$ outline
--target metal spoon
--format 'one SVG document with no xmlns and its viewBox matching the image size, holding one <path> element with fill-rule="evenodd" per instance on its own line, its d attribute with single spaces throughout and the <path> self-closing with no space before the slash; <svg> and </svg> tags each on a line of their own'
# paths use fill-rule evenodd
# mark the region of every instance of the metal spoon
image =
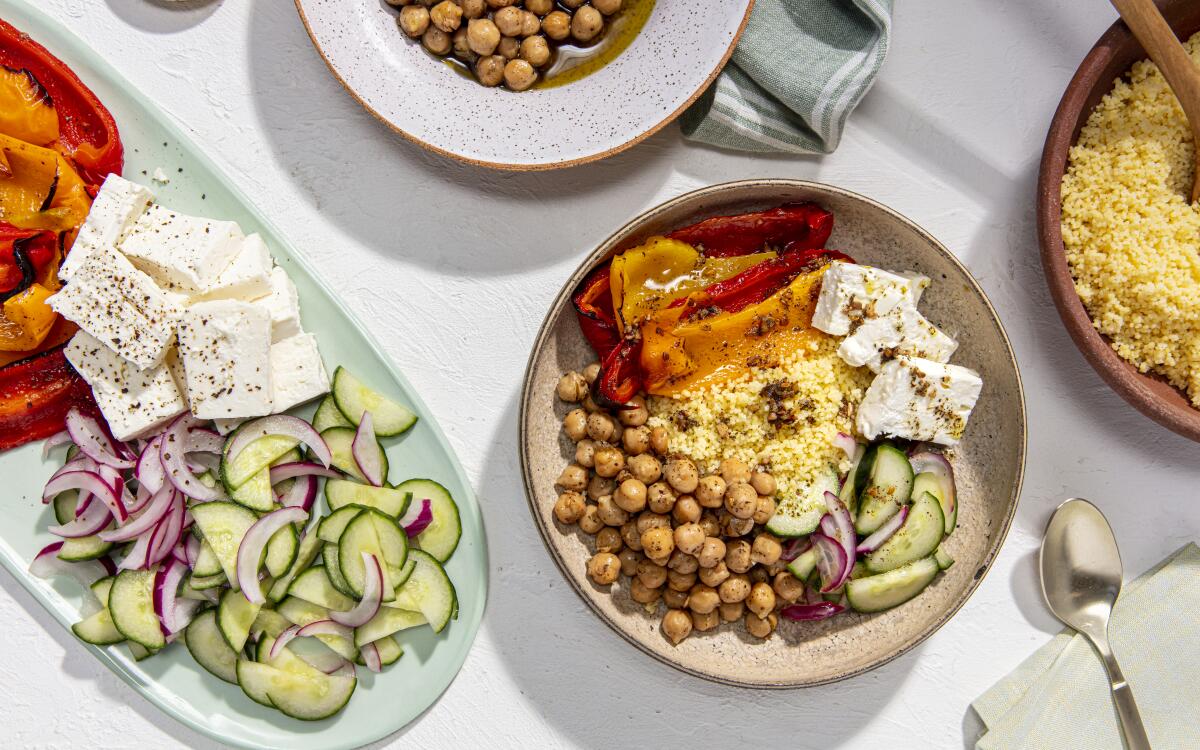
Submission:
<svg viewBox="0 0 1200 750">
<path fill-rule="evenodd" d="M 1120 592 L 1123 574 L 1120 556 L 1112 530 L 1102 513 L 1085 499 L 1072 498 L 1060 505 L 1048 524 L 1039 557 L 1042 588 L 1049 607 L 1057 618 L 1089 639 L 1102 659 L 1108 674 L 1114 702 L 1128 750 L 1150 750 L 1150 744 L 1131 690 L 1120 669 L 1109 645 L 1107 631 L 1113 606 Z"/>
</svg>

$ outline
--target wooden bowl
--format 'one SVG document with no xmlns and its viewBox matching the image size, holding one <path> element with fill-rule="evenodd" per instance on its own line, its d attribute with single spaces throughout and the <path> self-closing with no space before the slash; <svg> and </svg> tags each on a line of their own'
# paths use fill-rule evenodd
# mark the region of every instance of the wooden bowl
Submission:
<svg viewBox="0 0 1200 750">
<path fill-rule="evenodd" d="M 606 240 L 579 266 L 556 298 L 536 340 L 526 374 L 520 413 L 520 458 L 532 518 L 561 573 L 598 616 L 634 646 L 669 665 L 705 679 L 739 686 L 781 688 L 822 684 L 865 672 L 908 651 L 943 625 L 970 596 L 997 555 L 1016 510 L 1022 480 L 1026 441 L 1025 407 L 1017 366 L 1003 327 L 985 295 L 968 271 L 933 237 L 892 210 L 859 195 L 821 184 L 788 180 L 752 180 L 709 187 L 676 198 L 637 217 Z M 661 611 L 652 616 L 628 596 L 627 579 L 610 587 L 597 587 L 586 577 L 585 565 L 592 552 L 592 540 L 575 526 L 562 526 L 553 516 L 556 477 L 574 455 L 574 447 L 561 430 L 561 419 L 568 409 L 554 394 L 561 372 L 581 368 L 595 358 L 580 331 L 568 298 L 581 279 L 604 259 L 651 236 L 714 215 L 763 209 L 802 199 L 816 201 L 836 215 L 831 245 L 864 263 L 927 274 L 934 283 L 921 302 L 924 313 L 962 342 L 953 361 L 980 371 L 985 385 L 966 435 L 953 457 L 962 506 L 957 529 L 943 544 L 958 562 L 919 596 L 902 606 L 878 615 L 845 614 L 820 623 L 781 622 L 777 633 L 765 642 L 749 637 L 739 623 L 689 637 L 677 646 L 671 646 L 660 631 Z"/>
<path fill-rule="evenodd" d="M 1093 109 L 1133 64 L 1147 55 L 1124 23 L 1118 22 L 1109 28 L 1083 60 L 1067 88 L 1051 123 L 1041 161 L 1037 192 L 1037 219 L 1042 261 L 1047 282 L 1059 313 L 1070 335 L 1087 360 L 1105 381 L 1130 404 L 1158 423 L 1193 440 L 1200 441 L 1200 411 L 1193 407 L 1186 395 L 1158 377 L 1140 373 L 1137 368 L 1118 356 L 1107 339 L 1094 328 L 1090 317 L 1076 291 L 1067 260 L 1061 229 L 1061 182 L 1067 166 L 1068 153 Z M 1200 3 L 1179 0 L 1160 4 L 1165 16 L 1178 36 L 1184 40 L 1200 29 Z"/>
</svg>

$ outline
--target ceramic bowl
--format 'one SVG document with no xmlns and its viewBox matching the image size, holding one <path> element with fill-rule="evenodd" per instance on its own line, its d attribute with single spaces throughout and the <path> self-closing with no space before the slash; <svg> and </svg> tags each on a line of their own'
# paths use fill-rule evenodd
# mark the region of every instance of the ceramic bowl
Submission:
<svg viewBox="0 0 1200 750">
<path fill-rule="evenodd" d="M 369 111 L 400 134 L 433 151 L 471 163 L 514 170 L 552 169 L 595 160 L 631 147 L 673 121 L 715 78 L 729 57 L 748 18 L 754 0 L 626 0 L 627 13 L 639 6 L 654 6 L 642 30 L 615 60 L 588 76 L 567 85 L 516 93 L 500 88 L 485 88 L 468 76 L 456 74 L 445 61 L 428 54 L 417 41 L 406 38 L 396 27 L 397 10 L 382 0 L 294 0 L 311 39 L 337 79 Z"/>
<path fill-rule="evenodd" d="M 1067 261 L 1061 230 L 1061 182 L 1067 166 L 1068 153 L 1093 109 L 1135 62 L 1148 56 L 1122 21 L 1109 28 L 1083 60 L 1067 88 L 1050 126 L 1041 161 L 1037 193 L 1037 219 L 1042 261 L 1047 282 L 1060 315 L 1070 335 L 1087 360 L 1103 379 L 1130 404 L 1158 423 L 1186 437 L 1200 441 L 1200 410 L 1195 409 L 1183 393 L 1155 376 L 1143 374 L 1117 355 L 1106 338 L 1097 331 L 1076 291 Z M 1164 14 L 1179 37 L 1185 39 L 1200 30 L 1200 4 L 1184 0 L 1161 4 Z"/>
<path fill-rule="evenodd" d="M 537 337 L 526 374 L 520 414 L 520 456 L 532 519 L 561 573 L 599 617 L 634 646 L 669 665 L 702 678 L 740 686 L 782 688 L 822 684 L 866 672 L 910 650 L 946 622 L 971 595 L 997 555 L 1016 510 L 1022 480 L 1026 440 L 1025 411 L 1021 384 L 1014 356 L 1001 323 L 981 289 L 961 263 L 933 237 L 892 210 L 864 197 L 830 186 L 790 180 L 750 180 L 706 188 L 676 198 L 641 215 L 617 231 L 588 256 L 558 294 Z M 673 647 L 660 632 L 661 609 L 653 617 L 629 597 L 626 578 L 611 587 L 598 587 L 586 577 L 585 566 L 592 553 L 592 538 L 554 519 L 555 479 L 575 452 L 560 426 L 567 408 L 554 393 L 561 372 L 580 369 L 595 358 L 577 325 L 568 297 L 579 282 L 598 262 L 653 235 L 711 216 L 762 209 L 804 199 L 818 202 L 836 215 L 830 247 L 845 251 L 861 262 L 892 269 L 923 272 L 934 281 L 920 305 L 927 316 L 961 341 L 953 362 L 978 370 L 985 384 L 965 437 L 953 454 L 961 505 L 957 529 L 943 544 L 957 562 L 918 597 L 898 608 L 877 615 L 844 614 L 817 624 L 782 621 L 776 634 L 764 642 L 747 635 L 740 624 L 694 635 Z"/>
</svg>

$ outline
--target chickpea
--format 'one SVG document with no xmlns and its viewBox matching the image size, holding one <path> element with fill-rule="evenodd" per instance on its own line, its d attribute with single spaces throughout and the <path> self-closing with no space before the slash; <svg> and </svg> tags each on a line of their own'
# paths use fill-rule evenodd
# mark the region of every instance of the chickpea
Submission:
<svg viewBox="0 0 1200 750">
<path fill-rule="evenodd" d="M 612 15 L 621 9 L 622 4 L 622 0 L 591 0 L 591 5 L 604 15 Z"/>
<path fill-rule="evenodd" d="M 522 12 L 518 7 L 510 6 L 499 10 L 493 14 L 492 19 L 497 27 L 504 36 L 516 36 L 520 34 L 523 25 Z"/>
<path fill-rule="evenodd" d="M 403 7 L 398 17 L 397 22 L 403 33 L 412 38 L 420 38 L 430 26 L 430 11 L 423 6 L 413 5 Z"/>
<path fill-rule="evenodd" d="M 683 609 L 687 607 L 688 599 L 689 594 L 687 590 L 681 591 L 677 591 L 668 587 L 663 590 L 663 600 L 666 605 L 671 608 Z"/>
<path fill-rule="evenodd" d="M 757 583 L 765 583 L 770 580 L 770 576 L 765 568 L 759 566 L 755 566 L 749 571 L 748 575 L 752 584 Z"/>
<path fill-rule="evenodd" d="M 520 36 L 526 38 L 538 34 L 541 24 L 541 19 L 536 15 L 528 10 L 522 10 L 522 24 Z"/>
<path fill-rule="evenodd" d="M 656 527 L 642 533 L 641 542 L 645 552 L 648 557 L 655 560 L 666 560 L 674 550 L 674 540 L 670 528 Z"/>
<path fill-rule="evenodd" d="M 715 589 L 701 583 L 693 586 L 689 593 L 689 608 L 694 612 L 704 614 L 710 613 L 717 608 L 720 603 L 720 597 Z"/>
<path fill-rule="evenodd" d="M 727 484 L 742 483 L 748 483 L 751 478 L 751 474 L 749 466 L 744 462 L 738 459 L 724 459 L 719 463 L 718 471 Z"/>
<path fill-rule="evenodd" d="M 646 485 L 634 478 L 630 478 L 621 483 L 613 497 L 617 504 L 624 510 L 631 513 L 638 513 L 646 507 L 647 493 Z"/>
<path fill-rule="evenodd" d="M 598 502 L 600 497 L 613 494 L 617 486 L 615 480 L 595 475 L 589 480 L 586 493 L 588 498 L 593 501 Z"/>
<path fill-rule="evenodd" d="M 723 505 L 726 488 L 726 482 L 718 475 L 709 475 L 700 479 L 695 492 L 696 499 L 703 507 L 712 508 L 718 508 Z"/>
<path fill-rule="evenodd" d="M 698 576 L 701 582 L 708 586 L 715 588 L 728 579 L 731 574 L 726 564 L 722 560 L 715 565 L 710 567 L 700 567 Z"/>
<path fill-rule="evenodd" d="M 751 584 L 747 576 L 740 574 L 731 576 L 719 585 L 718 590 L 722 602 L 741 602 L 747 598 L 751 590 Z"/>
<path fill-rule="evenodd" d="M 594 458 L 594 467 L 598 476 L 605 478 L 614 477 L 624 469 L 625 465 L 624 455 L 618 450 L 610 446 L 605 446 L 595 451 Z"/>
<path fill-rule="evenodd" d="M 727 553 L 727 546 L 723 540 L 714 536 L 708 536 L 703 541 L 697 556 L 698 561 L 701 567 L 706 568 L 712 568 L 725 560 Z"/>
<path fill-rule="evenodd" d="M 672 530 L 670 519 L 668 515 L 655 513 L 648 511 L 644 511 L 637 516 L 636 523 L 637 529 L 639 533 L 644 533 L 650 529 L 659 528 L 665 528 L 668 532 Z"/>
<path fill-rule="evenodd" d="M 452 53 L 455 57 L 469 64 L 473 64 L 478 59 L 478 55 L 470 49 L 467 35 L 467 31 L 465 27 L 460 27 L 451 35 Z"/>
<path fill-rule="evenodd" d="M 778 539 L 771 535 L 763 533 L 757 536 L 752 543 L 751 560 L 757 564 L 768 565 L 772 565 L 778 561 L 782 552 L 782 546 Z"/>
<path fill-rule="evenodd" d="M 508 37 L 506 36 L 501 38 L 496 50 L 499 55 L 510 61 L 517 58 L 519 51 L 519 41 L 514 37 Z M 585 399 L 584 404 L 589 413 L 601 412 L 600 408 L 589 395 Z"/>
<path fill-rule="evenodd" d="M 516 0 L 486 0 L 488 7 L 494 10 L 504 8 L 515 4 Z"/>
<path fill-rule="evenodd" d="M 430 10 L 430 19 L 434 26 L 447 33 L 457 30 L 461 24 L 463 13 L 461 8 L 451 0 L 443 0 Z"/>
<path fill-rule="evenodd" d="M 635 521 L 630 520 L 620 527 L 620 534 L 626 546 L 640 552 L 644 552 L 641 542 L 641 532 L 637 530 L 637 525 Z"/>
<path fill-rule="evenodd" d="M 758 503 L 758 495 L 748 483 L 742 482 L 728 484 L 725 494 L 724 504 L 728 512 L 735 517 L 741 519 L 751 519 L 756 511 Z"/>
<path fill-rule="evenodd" d="M 594 413 L 603 411 L 594 400 L 590 392 L 589 392 L 581 402 L 583 407 L 587 413 Z M 504 55 L 504 51 L 498 42 L 497 50 L 497 54 Z M 503 43 L 503 38 L 499 41 Z"/>
<path fill-rule="evenodd" d="M 629 584 L 629 592 L 632 599 L 637 602 L 643 604 L 652 604 L 657 602 L 662 596 L 662 592 L 660 588 L 650 588 L 644 585 L 636 576 Z"/>
<path fill-rule="evenodd" d="M 591 6 L 583 6 L 576 11 L 571 22 L 571 36 L 580 43 L 586 43 L 594 40 L 603 28 L 603 16 Z"/>
<path fill-rule="evenodd" d="M 587 436 L 594 441 L 600 442 L 611 443 L 616 433 L 617 426 L 614 420 L 609 415 L 602 413 L 593 413 L 587 416 L 586 426 Z"/>
<path fill-rule="evenodd" d="M 443 56 L 449 53 L 451 49 L 451 40 L 449 34 L 434 26 L 429 26 L 421 37 L 422 44 L 429 52 L 436 55 Z"/>
<path fill-rule="evenodd" d="M 626 429 L 623 434 L 622 439 L 625 450 L 633 456 L 647 453 L 650 448 L 650 429 L 643 425 Z M 542 37 L 531 37 L 521 44 L 523 51 L 526 44 L 534 39 L 541 39 L 544 46 L 545 42 Z"/>
<path fill-rule="evenodd" d="M 803 583 L 788 571 L 782 571 L 775 575 L 772 586 L 777 597 L 787 604 L 792 604 L 796 602 L 804 595 L 805 587 Z"/>
<path fill-rule="evenodd" d="M 581 492 L 587 487 L 588 475 L 587 469 L 576 464 L 569 464 L 562 472 L 556 481 L 562 487 L 566 490 Z"/>
<path fill-rule="evenodd" d="M 776 596 L 772 587 L 764 582 L 756 582 L 752 587 L 746 599 L 746 605 L 749 610 L 760 617 L 766 617 L 774 608 L 776 601 Z"/>
<path fill-rule="evenodd" d="M 582 495 L 575 491 L 567 491 L 560 495 L 554 507 L 554 513 L 559 522 L 568 525 L 577 523 L 583 515 L 587 506 Z"/>
<path fill-rule="evenodd" d="M 618 413 L 618 417 L 622 424 L 629 426 L 644 426 L 649 417 L 649 415 L 644 396 L 640 395 L 635 395 Z"/>
<path fill-rule="evenodd" d="M 586 437 L 587 431 L 587 415 L 585 411 L 581 409 L 573 409 L 564 416 L 563 423 L 563 430 L 573 442 L 577 442 Z M 481 52 L 477 46 L 472 44 L 471 49 L 481 55 L 490 55 L 490 52 Z M 468 38 L 470 38 L 470 31 L 468 31 Z"/>
<path fill-rule="evenodd" d="M 705 536 L 703 531 L 697 523 L 686 523 L 675 528 L 674 533 L 675 546 L 681 551 L 689 555 L 698 555 L 705 542 Z M 583 497 L 579 497 L 580 503 Z"/>
<path fill-rule="evenodd" d="M 667 563 L 668 568 L 682 574 L 693 573 L 697 572 L 699 568 L 699 564 L 695 557 L 682 552 L 676 549 L 671 555 Z"/>
<path fill-rule="evenodd" d="M 698 522 L 705 533 L 706 537 L 720 537 L 721 529 L 719 519 L 713 514 L 705 511 Z"/>
<path fill-rule="evenodd" d="M 740 601 L 736 602 L 722 602 L 719 606 L 719 611 L 721 619 L 725 622 L 734 622 L 743 618 L 744 614 L 744 603 Z"/>
<path fill-rule="evenodd" d="M 602 497 L 597 501 L 598 517 L 605 525 L 619 527 L 628 521 L 628 514 L 616 504 L 611 494 Z"/>
<path fill-rule="evenodd" d="M 595 549 L 599 552 L 607 552 L 615 554 L 620 552 L 624 545 L 620 531 L 613 527 L 606 526 L 597 533 L 595 543 Z"/>
<path fill-rule="evenodd" d="M 688 591 L 694 586 L 697 580 L 697 575 L 694 573 L 682 573 L 668 569 L 667 585 L 670 589 L 683 592 Z"/>
<path fill-rule="evenodd" d="M 664 475 L 668 483 L 677 491 L 684 494 L 690 494 L 696 490 L 699 482 L 699 476 L 695 464 L 686 458 L 672 458 L 665 464 Z"/>
<path fill-rule="evenodd" d="M 761 495 L 771 496 L 775 494 L 777 490 L 777 484 L 775 479 L 771 474 L 764 471 L 756 471 L 751 474 L 750 483 L 757 493 Z"/>
<path fill-rule="evenodd" d="M 743 536 L 751 532 L 754 527 L 754 522 L 752 518 L 744 519 L 740 519 L 726 513 L 722 518 L 721 530 L 723 535 L 727 537 L 734 538 Z"/>
<path fill-rule="evenodd" d="M 544 16 L 554 9 L 554 4 L 555 0 L 525 0 L 524 7 L 529 11 L 539 16 Z"/>
<path fill-rule="evenodd" d="M 668 570 L 665 566 L 660 565 L 648 559 L 643 559 L 637 564 L 636 571 L 636 577 L 645 587 L 656 589 L 661 588 L 667 580 Z"/>
<path fill-rule="evenodd" d="M 589 392 L 588 385 L 582 374 L 576 371 L 569 371 L 561 376 L 558 382 L 556 391 L 559 399 L 569 403 L 576 403 L 582 400 Z"/>
<path fill-rule="evenodd" d="M 666 429 L 662 427 L 655 427 L 651 429 L 651 448 L 658 455 L 662 456 L 667 454 L 669 447 L 669 437 Z"/>
<path fill-rule="evenodd" d="M 745 626 L 747 631 L 752 635 L 759 638 L 768 638 L 777 626 L 777 618 L 774 613 L 770 613 L 764 618 L 757 616 L 751 612 L 747 612 L 745 616 Z"/>
<path fill-rule="evenodd" d="M 583 369 L 582 373 L 589 386 L 595 383 L 599 375 L 600 369 L 600 364 L 597 362 L 592 362 Z"/>
<path fill-rule="evenodd" d="M 731 541 L 726 545 L 727 549 L 725 561 L 730 570 L 736 573 L 742 574 L 748 572 L 753 566 L 753 562 L 751 559 L 751 545 L 744 540 L 738 539 Z"/>
<path fill-rule="evenodd" d="M 765 566 L 765 570 L 770 577 L 772 578 L 781 572 L 786 571 L 787 569 L 788 562 L 782 559 L 782 556 L 779 560 Z"/>
<path fill-rule="evenodd" d="M 664 633 L 673 644 L 677 645 L 691 634 L 693 627 L 692 619 L 687 612 L 681 609 L 671 609 L 665 615 L 662 622 L 662 628 Z"/>
<path fill-rule="evenodd" d="M 756 507 L 751 519 L 757 524 L 766 524 L 774 514 L 776 509 L 776 503 L 770 496 L 762 495 L 758 495 Z"/>
<path fill-rule="evenodd" d="M 700 521 L 702 514 L 701 508 L 692 495 L 684 495 L 675 500 L 671 512 L 674 519 L 678 524 L 691 523 L 696 523 Z"/>
<path fill-rule="evenodd" d="M 468 44 L 473 52 L 485 57 L 493 55 L 500 40 L 500 33 L 493 21 L 487 18 L 477 18 L 469 21 L 467 29 Z M 568 414 L 566 418 L 581 421 L 586 421 L 586 411 L 582 409 L 576 409 Z M 575 440 L 580 439 L 568 428 L 568 433 Z M 560 395 L 564 385 L 560 378 L 559 387 Z M 582 398 L 587 398 L 586 389 Z M 578 430 L 581 434 L 583 429 Z M 573 416 L 577 414 L 581 416 Z"/>
<path fill-rule="evenodd" d="M 718 627 L 720 623 L 720 617 L 716 610 L 704 614 L 698 613 L 693 610 L 691 615 L 695 632 L 705 632 L 710 631 Z"/>
<path fill-rule="evenodd" d="M 594 582 L 601 585 L 607 585 L 616 581 L 620 573 L 620 562 L 616 555 L 608 552 L 600 552 L 593 556 L 588 562 L 588 573 Z"/>
<path fill-rule="evenodd" d="M 630 576 L 636 575 L 638 564 L 646 558 L 639 552 L 626 547 L 618 555 L 621 565 L 621 571 L 623 575 Z"/>
<path fill-rule="evenodd" d="M 469 20 L 481 17 L 485 11 L 485 4 L 484 0 L 454 0 L 462 10 L 463 17 Z"/>
<path fill-rule="evenodd" d="M 584 4 L 588 0 L 560 0 L 561 4 L 566 7 L 572 10 L 576 10 L 577 9 Z"/>
<path fill-rule="evenodd" d="M 546 36 L 555 41 L 561 41 L 567 38 L 570 34 L 571 16 L 565 12 L 560 10 L 554 10 L 546 15 L 542 20 L 542 29 Z"/>
<path fill-rule="evenodd" d="M 605 527 L 599 516 L 598 506 L 594 505 L 587 505 L 583 513 L 578 522 L 581 530 L 589 534 L 596 534 Z"/>
</svg>

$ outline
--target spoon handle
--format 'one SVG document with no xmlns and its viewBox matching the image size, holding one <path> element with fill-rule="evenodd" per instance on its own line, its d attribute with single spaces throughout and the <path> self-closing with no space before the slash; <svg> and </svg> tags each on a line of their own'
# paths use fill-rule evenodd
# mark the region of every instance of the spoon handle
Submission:
<svg viewBox="0 0 1200 750">
<path fill-rule="evenodd" d="M 1109 677 L 1112 695 L 1127 750 L 1151 750 L 1149 740 L 1130 686 L 1127 682 L 1106 639 L 1091 636 L 1090 639 L 1101 657 Z"/>
</svg>

